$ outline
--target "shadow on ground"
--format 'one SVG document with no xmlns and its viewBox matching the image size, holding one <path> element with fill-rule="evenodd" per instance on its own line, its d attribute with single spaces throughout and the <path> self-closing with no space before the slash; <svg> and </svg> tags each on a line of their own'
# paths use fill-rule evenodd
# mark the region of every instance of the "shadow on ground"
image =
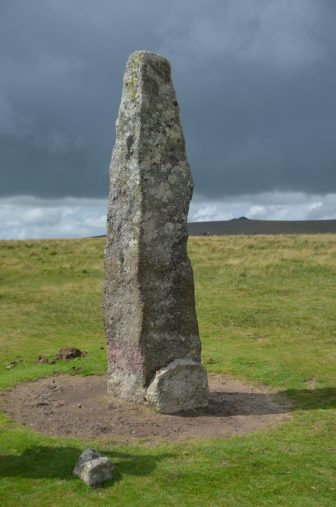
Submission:
<svg viewBox="0 0 336 507">
<path fill-rule="evenodd" d="M 21 477 L 35 479 L 49 479 L 72 480 L 78 480 L 72 473 L 74 467 L 83 449 L 72 447 L 62 447 L 32 446 L 24 451 L 21 455 L 0 455 L 0 477 Z M 117 472 L 115 480 L 120 480 L 123 475 L 143 476 L 150 475 L 160 461 L 174 457 L 174 454 L 169 454 L 165 453 L 157 456 L 149 455 L 133 455 L 129 453 L 121 452 L 103 452 L 107 456 L 117 465 Z"/>
<path fill-rule="evenodd" d="M 324 387 L 326 388 L 306 389 L 288 389 L 277 394 L 291 400 L 294 402 L 290 410 L 295 410 L 299 409 L 303 410 L 324 409 L 336 409 L 336 387 Z"/>
<path fill-rule="evenodd" d="M 336 388 L 328 387 L 329 388 L 306 389 L 290 389 L 271 394 L 263 393 L 211 392 L 208 407 L 204 409 L 197 409 L 190 412 L 182 412 L 178 414 L 181 417 L 199 417 L 200 415 L 211 417 L 228 417 L 252 415 L 256 416 L 286 413 L 298 410 L 329 409 L 336 408 Z"/>
<path fill-rule="evenodd" d="M 276 394 L 248 393 L 239 393 L 239 402 L 237 402 L 237 393 L 212 393 L 208 409 L 202 411 L 202 416 L 216 416 L 259 415 L 285 412 L 299 410 L 324 410 L 336 408 L 336 388 L 328 387 L 313 389 L 293 389 L 282 391 Z M 38 446 L 32 446 L 24 451 L 21 455 L 0 455 L 0 477 L 20 477 L 36 479 L 78 480 L 71 474 L 75 464 L 83 449 L 69 446 L 60 447 Z M 144 476 L 151 474 L 161 461 L 175 457 L 174 453 L 164 453 L 156 456 L 150 455 L 135 455 L 125 452 L 114 451 L 105 453 L 117 466 L 117 474 L 115 480 L 120 480 L 123 475 Z M 179 414 L 179 417 L 198 417 L 198 411 Z M 273 403 L 275 398 L 279 403 Z M 104 486 L 109 487 L 108 483 Z"/>
</svg>

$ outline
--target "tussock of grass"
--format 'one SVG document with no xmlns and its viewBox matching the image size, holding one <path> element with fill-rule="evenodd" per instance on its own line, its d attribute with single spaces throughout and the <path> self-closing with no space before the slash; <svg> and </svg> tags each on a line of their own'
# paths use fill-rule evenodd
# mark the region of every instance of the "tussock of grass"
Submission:
<svg viewBox="0 0 336 507">
<path fill-rule="evenodd" d="M 336 403 L 336 336 L 335 325 L 336 239 L 334 235 L 290 236 L 216 237 L 190 238 L 189 249 L 195 276 L 197 306 L 203 347 L 203 361 L 210 371 L 228 373 L 252 381 L 267 384 L 289 396 L 293 403 L 293 422 L 274 430 L 223 441 L 188 442 L 150 447 L 145 442 L 130 446 L 44 437 L 16 424 L 3 414 L 0 418 L 0 505 L 53 506 L 127 505 L 152 506 L 193 505 L 226 506 L 332 506 L 336 504 L 335 467 L 336 442 L 335 429 Z M 8 388 L 21 381 L 58 373 L 75 374 L 78 367 L 83 375 L 103 373 L 106 369 L 105 344 L 101 315 L 103 239 L 26 241 L 0 241 L 0 389 Z M 88 445 L 95 446 L 110 455 L 119 467 L 115 483 L 92 491 L 72 477 L 71 470 L 81 450 Z M 73 346 L 89 352 L 85 357 L 71 361 L 59 361 L 54 364 L 40 364 L 36 362 L 39 355 L 51 358 L 63 346 Z M 7 369 L 11 361 L 18 361 L 15 367 Z"/>
</svg>

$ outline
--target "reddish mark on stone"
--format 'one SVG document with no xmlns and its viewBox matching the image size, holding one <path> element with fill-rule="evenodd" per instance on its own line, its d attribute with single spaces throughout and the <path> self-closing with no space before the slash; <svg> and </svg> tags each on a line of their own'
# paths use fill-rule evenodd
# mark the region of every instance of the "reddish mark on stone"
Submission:
<svg viewBox="0 0 336 507">
<path fill-rule="evenodd" d="M 143 373 L 143 358 L 142 354 L 140 350 L 137 346 L 133 345 L 128 345 L 116 347 L 115 345 L 108 345 L 108 351 L 109 365 L 112 369 L 115 367 L 119 370 L 132 373 Z"/>
</svg>

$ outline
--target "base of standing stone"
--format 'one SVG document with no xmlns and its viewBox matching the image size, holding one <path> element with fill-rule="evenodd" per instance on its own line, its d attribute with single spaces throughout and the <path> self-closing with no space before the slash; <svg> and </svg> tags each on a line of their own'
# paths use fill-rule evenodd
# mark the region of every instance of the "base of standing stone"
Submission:
<svg viewBox="0 0 336 507">
<path fill-rule="evenodd" d="M 109 372 L 108 377 L 107 386 L 107 390 L 108 394 L 127 400 L 136 402 L 140 402 L 144 401 L 146 393 L 146 388 L 140 383 L 139 376 L 119 370 L 115 369 L 114 368 L 113 372 Z"/>
<path fill-rule="evenodd" d="M 171 362 L 168 366 L 157 371 L 154 379 L 147 390 L 146 397 L 148 404 L 155 408 L 159 413 L 171 414 L 184 411 L 208 406 L 208 384 L 207 373 L 204 367 L 199 363 L 186 359 L 178 359 Z"/>
</svg>

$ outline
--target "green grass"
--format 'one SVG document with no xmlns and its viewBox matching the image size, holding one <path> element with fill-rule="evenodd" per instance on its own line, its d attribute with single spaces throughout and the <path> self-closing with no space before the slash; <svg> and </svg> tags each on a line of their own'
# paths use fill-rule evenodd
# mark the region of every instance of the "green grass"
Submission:
<svg viewBox="0 0 336 507">
<path fill-rule="evenodd" d="M 189 250 L 194 269 L 198 314 L 203 347 L 203 360 L 210 372 L 223 372 L 252 382 L 267 384 L 291 397 L 293 421 L 274 429 L 226 440 L 190 441 L 177 443 L 125 445 L 43 436 L 13 422 L 3 413 L 0 418 L 0 506 L 130 506 L 301 506 L 334 506 L 336 502 L 336 299 L 336 237 L 332 235 L 281 236 L 190 238 Z M 103 239 L 27 241 L 0 241 L 0 389 L 7 389 L 19 382 L 57 373 L 74 374 L 79 367 L 81 375 L 100 374 L 106 370 L 105 345 L 101 314 Z M 118 466 L 117 480 L 93 491 L 73 477 L 71 471 L 80 452 L 88 445 L 95 446 L 110 456 Z M 50 365 L 36 363 L 39 355 L 52 358 L 62 346 L 74 346 L 86 351 L 88 355 L 77 360 Z M 18 361 L 15 368 L 6 368 L 14 360 Z"/>
</svg>

